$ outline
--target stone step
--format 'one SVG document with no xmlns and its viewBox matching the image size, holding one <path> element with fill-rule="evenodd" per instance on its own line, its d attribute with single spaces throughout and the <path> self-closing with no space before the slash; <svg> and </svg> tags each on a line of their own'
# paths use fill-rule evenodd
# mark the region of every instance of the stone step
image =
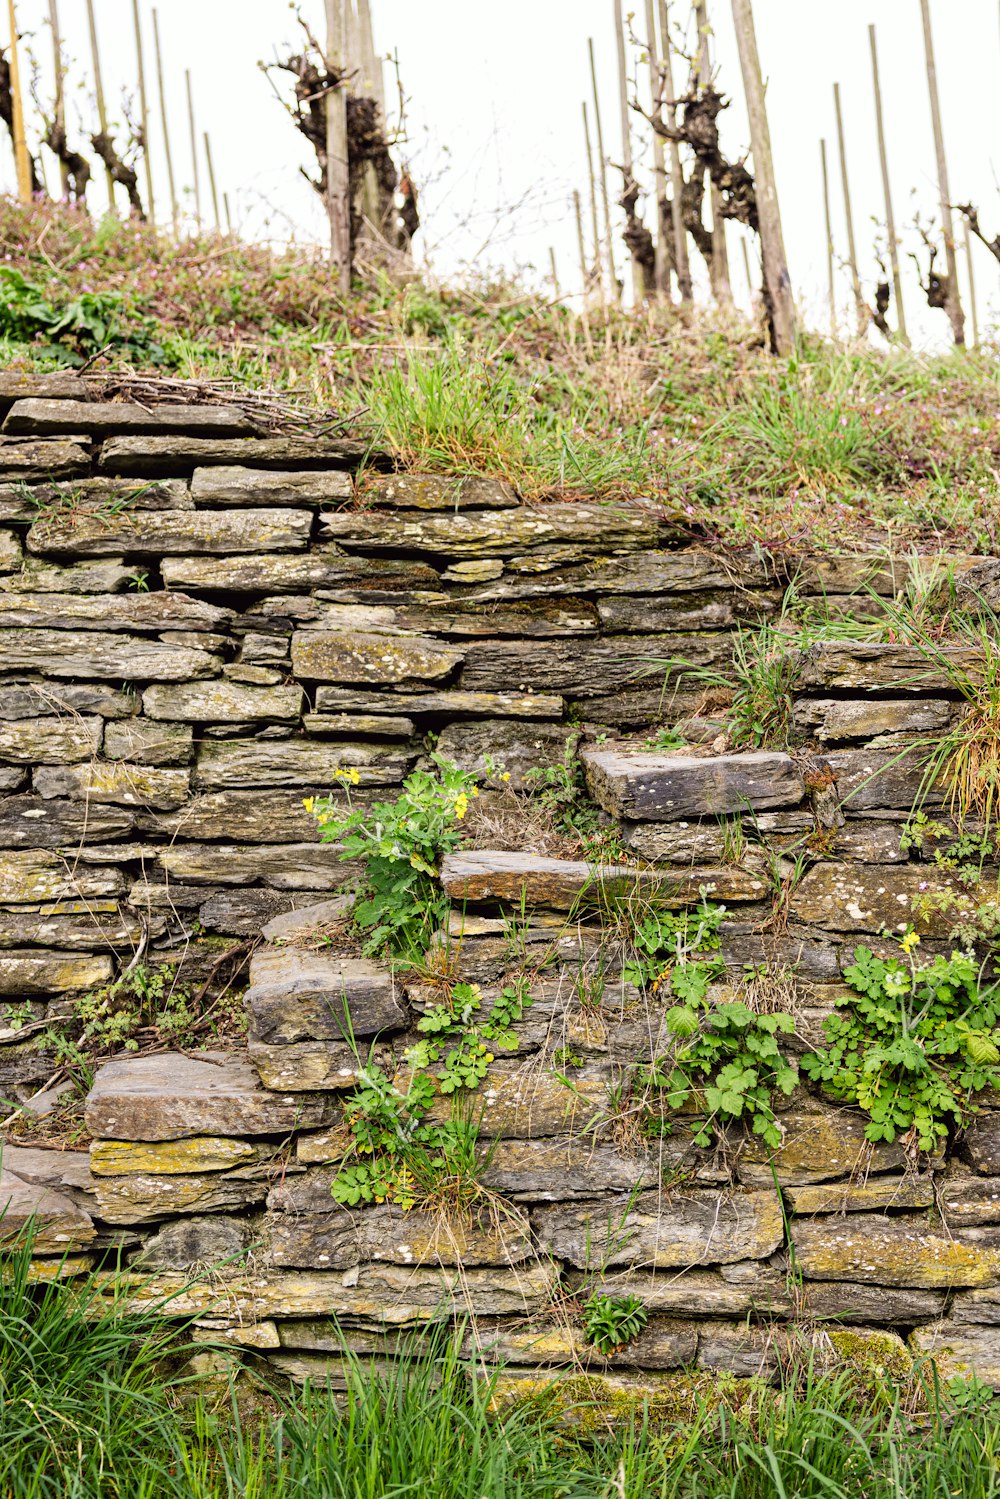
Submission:
<svg viewBox="0 0 1000 1499">
<path fill-rule="evenodd" d="M 660 904 L 679 907 L 697 903 L 702 886 L 713 899 L 729 901 L 753 901 L 765 898 L 769 888 L 768 881 L 757 871 L 737 865 L 652 870 L 620 865 L 605 865 L 509 851 L 475 850 L 447 855 L 442 862 L 440 880 L 451 900 L 475 902 L 498 901 L 517 903 L 524 899 L 528 904 L 564 911 L 609 897 L 624 897 L 638 890 L 654 895 Z"/>
<path fill-rule="evenodd" d="M 245 995 L 254 1040 L 277 1045 L 313 1040 L 349 1040 L 352 1036 L 366 1037 L 407 1024 L 402 992 L 392 975 L 368 959 L 334 956 L 288 947 L 260 949 L 250 963 L 250 985 Z"/>
<path fill-rule="evenodd" d="M 254 435 L 254 424 L 237 406 L 165 404 L 150 408 L 137 404 L 59 399 L 25 398 L 14 402 L 3 424 L 4 434 L 41 436 L 84 433 L 100 436 L 113 434 L 150 435 L 176 433 L 220 437 L 244 437 Z"/>
<path fill-rule="evenodd" d="M 582 752 L 588 786 L 594 799 L 612 815 L 630 820 L 675 821 L 684 818 L 730 814 L 760 808 L 790 807 L 799 804 L 805 795 L 805 783 L 789 754 L 765 751 L 709 756 L 653 753 L 620 747 L 587 749 Z"/>
<path fill-rule="evenodd" d="M 285 1135 L 291 1130 L 330 1122 L 333 1112 L 329 1099 L 278 1093 L 264 1089 L 248 1060 L 240 1054 L 207 1053 L 203 1060 L 169 1052 L 142 1057 L 113 1059 L 99 1070 L 85 1104 L 86 1125 L 94 1137 L 132 1141 L 160 1141 L 198 1136 Z"/>
</svg>

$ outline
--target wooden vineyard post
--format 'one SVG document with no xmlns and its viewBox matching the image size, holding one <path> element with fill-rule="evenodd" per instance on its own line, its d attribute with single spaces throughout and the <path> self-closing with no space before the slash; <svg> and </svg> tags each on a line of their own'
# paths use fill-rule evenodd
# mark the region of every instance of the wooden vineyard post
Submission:
<svg viewBox="0 0 1000 1499">
<path fill-rule="evenodd" d="M 935 147 L 942 229 L 947 265 L 948 286 L 945 308 L 951 324 L 955 345 L 964 345 L 964 317 L 958 289 L 957 261 L 952 221 L 950 193 L 939 100 L 929 7 L 929 0 L 920 0 L 929 96 Z"/>
<path fill-rule="evenodd" d="M 573 196 L 582 286 L 582 320 L 585 342 L 589 355 L 593 353 L 589 316 L 588 298 L 590 278 L 588 267 L 580 193 L 574 189 Z"/>
<path fill-rule="evenodd" d="M 132 4 L 136 46 L 137 68 L 140 104 L 140 117 L 143 142 L 143 155 L 146 186 L 148 219 L 151 224 L 155 224 L 155 210 L 149 137 L 149 119 L 139 7 L 138 0 L 132 0 Z"/>
<path fill-rule="evenodd" d="M 330 230 L 331 261 L 335 267 L 338 290 L 345 296 L 350 293 L 352 262 L 346 96 L 344 87 L 331 87 L 326 94 L 326 143 L 327 165 L 326 201 Z M 342 78 L 346 67 L 347 45 L 347 23 L 344 0 L 326 0 L 326 70 Z"/>
<path fill-rule="evenodd" d="M 828 166 L 825 139 L 820 139 L 821 170 L 824 205 L 829 315 L 831 337 L 836 338 L 837 328 L 834 269 L 834 250 L 830 202 Z"/>
<path fill-rule="evenodd" d="M 108 132 L 108 125 L 101 70 L 93 0 L 86 0 L 95 89 L 100 132 L 105 137 Z M 105 164 L 105 170 L 110 212 L 115 213 L 114 180 L 110 167 Z"/>
<path fill-rule="evenodd" d="M 969 303 L 972 328 L 972 345 L 974 349 L 978 347 L 979 339 L 977 304 L 975 287 L 974 268 L 972 256 L 972 239 L 969 227 L 968 221 L 964 219 L 964 240 L 969 291 Z"/>
<path fill-rule="evenodd" d="M 683 303 L 691 303 L 693 294 L 682 205 L 683 178 L 678 141 L 672 138 L 670 144 L 671 186 L 671 208 L 674 237 L 675 265 L 679 292 Z M 665 112 L 668 129 L 672 132 L 676 130 L 676 106 L 673 81 L 672 52 L 669 35 L 669 17 L 668 0 L 659 0 L 659 8 L 663 75 L 666 91 Z"/>
<path fill-rule="evenodd" d="M 162 61 L 162 55 L 157 11 L 154 7 L 152 14 L 156 70 L 157 74 L 159 103 L 170 198 L 173 231 L 175 238 L 179 231 L 179 214 L 169 130 Z"/>
<path fill-rule="evenodd" d="M 871 23 L 868 27 L 876 114 L 877 138 L 884 199 L 887 239 L 899 337 L 903 343 L 908 344 L 909 340 L 906 326 L 898 250 L 887 158 L 875 26 Z"/>
<path fill-rule="evenodd" d="M 213 207 L 213 213 L 216 232 L 221 234 L 221 223 L 213 160 L 209 135 L 207 131 L 202 133 L 209 178 L 210 193 Z"/>
<path fill-rule="evenodd" d="M 862 292 L 857 257 L 842 116 L 839 83 L 834 83 L 833 87 L 838 145 L 846 228 L 848 243 L 848 253 L 856 315 L 858 336 L 863 337 L 867 331 L 869 314 Z"/>
<path fill-rule="evenodd" d="M 654 184 L 656 207 L 655 263 L 655 286 L 658 294 L 665 297 L 669 292 L 669 270 L 670 258 L 666 236 L 667 230 L 665 214 L 666 192 L 666 170 L 663 138 L 654 127 L 653 136 Z M 660 98 L 661 84 L 657 46 L 654 0 L 645 0 L 645 17 L 652 117 L 658 122 L 661 118 Z"/>
<path fill-rule="evenodd" d="M 587 107 L 585 100 L 582 105 L 582 109 L 589 187 L 593 242 L 594 246 L 594 264 L 602 309 L 607 306 L 598 217 L 597 193 Z"/>
<path fill-rule="evenodd" d="M 61 35 L 58 15 L 57 0 L 49 0 L 50 29 L 52 34 L 55 80 L 54 122 L 58 134 L 65 136 L 65 74 L 62 55 Z M 59 166 L 62 199 L 68 200 L 70 191 L 70 177 L 68 165 L 60 158 Z"/>
<path fill-rule="evenodd" d="M 796 316 L 784 246 L 763 84 L 750 0 L 731 0 L 749 119 L 765 284 L 770 305 L 774 350 L 781 356 L 794 352 L 796 333 Z"/>
<path fill-rule="evenodd" d="M 733 301 L 731 287 L 725 223 L 721 210 L 721 195 L 714 182 L 710 182 L 710 199 L 712 215 L 712 254 L 711 277 L 713 291 L 720 305 L 731 306 Z M 699 39 L 698 54 L 698 69 L 701 89 L 708 87 L 711 80 L 711 67 L 707 0 L 697 0 L 695 11 Z"/>
<path fill-rule="evenodd" d="M 588 37 L 588 45 L 597 150 L 597 171 L 602 201 L 605 231 L 605 251 L 610 281 L 610 294 L 613 301 L 620 301 L 621 290 L 617 277 L 615 265 L 610 207 L 607 184 L 606 163 L 598 92 L 593 39 Z"/>
<path fill-rule="evenodd" d="M 185 82 L 190 141 L 192 165 L 196 228 L 199 234 L 202 228 L 202 220 L 200 182 L 200 176 L 198 162 L 197 140 L 190 69 L 185 69 Z"/>
</svg>

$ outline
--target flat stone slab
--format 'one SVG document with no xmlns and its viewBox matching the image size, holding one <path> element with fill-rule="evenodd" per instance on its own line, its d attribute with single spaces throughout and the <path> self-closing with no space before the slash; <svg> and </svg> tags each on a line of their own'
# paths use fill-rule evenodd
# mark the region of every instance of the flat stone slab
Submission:
<svg viewBox="0 0 1000 1499">
<path fill-rule="evenodd" d="M 190 724 L 152 722 L 148 719 L 136 719 L 120 723 L 112 723 L 106 727 L 104 739 L 104 755 L 109 760 L 122 759 L 137 765 L 158 767 L 188 764 L 193 758 L 193 731 Z"/>
<path fill-rule="evenodd" d="M 159 591 L 92 597 L 86 595 L 50 593 L 19 593 L 7 591 L 0 595 L 0 620 L 4 628 L 37 627 L 44 629 L 159 632 L 166 631 L 225 631 L 233 621 L 234 612 L 181 594 Z"/>
<path fill-rule="evenodd" d="M 401 782 L 416 757 L 397 748 L 350 742 L 331 743 L 304 739 L 256 740 L 206 741 L 200 748 L 193 783 L 198 790 L 243 789 L 249 787 L 293 787 L 299 793 L 318 789 L 326 794 L 336 783 L 336 770 L 355 767 L 359 773 L 361 786 L 390 785 Z"/>
<path fill-rule="evenodd" d="M 945 658 L 955 672 L 975 675 L 982 665 L 982 654 L 971 647 L 936 647 L 932 656 L 915 646 L 845 641 L 823 641 L 815 644 L 803 654 L 797 687 L 799 691 L 808 688 L 899 691 L 930 693 L 944 691 L 958 692 L 956 681 L 933 657 Z"/>
<path fill-rule="evenodd" d="M 920 1358 L 933 1360 L 942 1383 L 955 1378 L 969 1380 L 972 1376 L 995 1389 L 1000 1389 L 1000 1328 L 993 1326 L 973 1326 L 964 1324 L 954 1313 L 952 1317 L 913 1330 L 908 1340 L 910 1349 Z"/>
<path fill-rule="evenodd" d="M 429 714 L 458 718 L 494 717 L 499 718 L 553 719 L 562 716 L 565 700 L 560 696 L 538 693 L 480 693 L 446 688 L 435 691 L 364 692 L 358 689 L 319 685 L 314 693 L 317 713 L 350 713 L 423 715 Z"/>
<path fill-rule="evenodd" d="M 88 473 L 90 464 L 89 440 L 80 438 L 46 439 L 0 436 L 0 476 L 6 482 L 41 480 L 65 480 Z"/>
<path fill-rule="evenodd" d="M 295 686 L 249 686 L 227 680 L 152 685 L 143 694 L 143 709 L 148 718 L 188 723 L 298 722 L 305 697 L 302 688 Z"/>
<path fill-rule="evenodd" d="M 499 1266 L 521 1263 L 533 1255 L 527 1216 L 511 1207 L 492 1224 L 457 1219 L 449 1224 L 433 1213 L 416 1210 L 405 1212 L 387 1205 L 355 1211 L 338 1210 L 330 1194 L 334 1171 L 315 1172 L 315 1204 L 307 1187 L 303 1198 L 303 1178 L 290 1178 L 285 1185 L 272 1191 L 267 1202 L 274 1211 L 269 1221 L 272 1263 L 284 1267 L 315 1270 L 345 1268 L 367 1261 L 396 1263 L 400 1265 Z"/>
<path fill-rule="evenodd" d="M 849 1279 L 868 1284 L 935 1288 L 995 1286 L 1000 1280 L 1000 1228 L 968 1228 L 955 1233 L 917 1213 L 884 1218 L 872 1212 L 793 1220 L 792 1233 L 797 1265 L 806 1279 L 833 1280 Z"/>
<path fill-rule="evenodd" d="M 78 900 L 93 897 L 111 897 L 121 895 L 125 889 L 124 877 L 119 869 L 105 869 L 82 865 L 74 869 L 65 858 L 41 849 L 0 851 L 0 889 L 6 904 L 36 904 L 60 900 Z"/>
<path fill-rule="evenodd" d="M 248 1044 L 249 1056 L 264 1086 L 279 1092 L 339 1092 L 356 1087 L 361 1081 L 366 1058 L 345 1041 L 308 1040 L 292 1043 L 265 1043 L 250 1037 Z"/>
<path fill-rule="evenodd" d="M 354 493 L 353 483 L 347 473 L 335 470 L 278 471 L 255 468 L 221 465 L 195 469 L 191 485 L 191 496 L 196 506 L 291 506 L 315 507 L 340 501 L 351 501 Z"/>
<path fill-rule="evenodd" d="M 110 981 L 113 971 L 112 958 L 103 955 L 52 952 L 41 949 L 0 951 L 0 995 L 16 998 L 85 991 L 98 987 Z"/>
<path fill-rule="evenodd" d="M 363 549 L 424 553 L 450 557 L 502 557 L 559 543 L 570 544 L 580 557 L 595 556 L 613 550 L 630 550 L 656 544 L 662 529 L 656 514 L 637 505 L 568 503 L 511 509 L 475 511 L 449 515 L 396 512 L 344 512 L 322 515 L 323 538 Z"/>
<path fill-rule="evenodd" d="M 28 795 L 9 796 L 0 800 L 0 848 L 60 848 L 82 844 L 98 844 L 103 841 L 127 837 L 133 830 L 135 823 L 134 815 L 128 810 L 111 807 L 85 807 L 78 803 L 49 800 Z"/>
<path fill-rule="evenodd" d="M 746 1259 L 764 1259 L 780 1247 L 785 1235 L 780 1201 L 775 1191 L 719 1192 L 703 1189 L 678 1191 L 668 1196 L 654 1191 L 601 1200 L 598 1204 L 541 1206 L 531 1215 L 541 1249 L 583 1270 L 620 1265 L 645 1265 L 657 1268 L 729 1263 Z"/>
<path fill-rule="evenodd" d="M 876 1210 L 933 1207 L 935 1200 L 933 1183 L 929 1175 L 918 1176 L 872 1177 L 862 1182 L 827 1183 L 818 1185 L 787 1187 L 785 1194 L 794 1212 L 805 1215 L 816 1213 L 840 1213 Z"/>
<path fill-rule="evenodd" d="M 81 716 L 76 718 L 42 717 L 25 720 L 0 721 L 0 759 L 10 762 L 32 765 L 43 755 L 49 764 L 72 764 L 89 760 L 100 751 L 104 728 L 102 718 Z"/>
<path fill-rule="evenodd" d="M 742 901 L 760 900 L 767 892 L 767 883 L 759 874 L 734 866 L 679 870 L 665 874 L 624 866 L 610 866 L 507 851 L 474 850 L 446 855 L 441 864 L 440 880 L 445 891 L 453 901 L 485 902 L 498 900 L 516 903 L 523 898 L 530 904 L 564 911 L 608 895 L 625 895 L 640 888 L 656 894 L 666 905 L 682 906 L 698 900 L 700 887 L 705 886 L 719 899 Z"/>
<path fill-rule="evenodd" d="M 438 681 L 448 677 L 464 658 L 464 650 L 429 637 L 336 632 L 310 630 L 294 632 L 291 644 L 292 666 L 297 678 L 313 681 L 383 684 Z"/>
<path fill-rule="evenodd" d="M 217 557 L 199 556 L 164 558 L 161 571 L 165 586 L 178 588 L 213 589 L 239 593 L 296 594 L 311 588 L 341 588 L 394 595 L 407 594 L 413 589 L 437 586 L 439 574 L 425 564 L 396 558 L 377 559 L 347 556 L 339 547 L 319 546 L 297 555 L 257 555 Z"/>
<path fill-rule="evenodd" d="M 38 519 L 28 532 L 26 543 L 29 552 L 54 557 L 118 556 L 124 553 L 160 557 L 193 553 L 231 555 L 291 551 L 307 547 L 313 518 L 308 512 L 287 508 L 182 511 L 97 513 L 86 512 L 68 519 Z"/>
<path fill-rule="evenodd" d="M 827 930 L 873 934 L 885 928 L 903 933 L 912 924 L 923 935 L 946 937 L 958 920 L 972 915 L 978 903 L 976 890 L 970 890 L 957 881 L 916 866 L 890 866 L 820 863 L 810 870 L 793 892 L 788 911 L 795 919 Z M 921 900 L 946 891 L 956 896 L 956 902 L 948 911 L 922 909 Z"/>
<path fill-rule="evenodd" d="M 190 772 L 186 769 L 151 767 L 118 760 L 111 762 L 92 761 L 88 763 L 68 766 L 40 766 L 33 774 L 34 791 L 41 797 L 67 797 L 91 803 L 170 810 L 179 807 L 186 801 L 189 791 Z"/>
<path fill-rule="evenodd" d="M 175 1140 L 148 1142 L 134 1142 L 111 1140 L 94 1140 L 90 1146 L 89 1167 L 93 1176 L 112 1177 L 139 1175 L 188 1176 L 263 1164 L 275 1157 L 277 1147 L 244 1140 L 213 1136 L 204 1136 Z"/>
<path fill-rule="evenodd" d="M 97 1178 L 94 1190 L 94 1213 L 99 1220 L 112 1225 L 130 1225 L 157 1221 L 186 1213 L 217 1212 L 240 1212 L 262 1205 L 266 1198 L 268 1186 L 262 1172 L 256 1176 L 238 1171 L 188 1175 L 134 1173 L 127 1176 Z"/>
<path fill-rule="evenodd" d="M 800 773 L 789 755 L 766 751 L 710 757 L 659 754 L 625 750 L 587 749 L 581 754 L 591 795 L 612 815 L 636 821 L 674 821 L 682 818 L 718 815 L 760 808 L 795 806 L 803 799 L 806 790 Z"/>
<path fill-rule="evenodd" d="M 520 502 L 510 485 L 504 481 L 484 476 L 471 476 L 456 478 L 431 474 L 401 473 L 366 477 L 362 497 L 366 505 L 397 510 L 460 511 L 474 509 L 494 510 L 516 508 Z"/>
<path fill-rule="evenodd" d="M 872 739 L 884 733 L 922 732 L 947 728 L 954 711 L 954 705 L 946 700 L 930 698 L 889 699 L 867 698 L 852 700 L 816 698 L 801 698 L 794 704 L 793 721 L 798 730 L 813 732 L 820 742 Z"/>
<path fill-rule="evenodd" d="M 906 1167 L 905 1154 L 899 1143 L 880 1142 L 873 1145 L 866 1140 L 867 1116 L 858 1110 L 812 1100 L 781 1112 L 778 1119 L 782 1137 L 780 1145 L 773 1149 L 751 1134 L 741 1144 L 736 1165 L 740 1180 L 761 1187 L 773 1182 L 775 1175 L 782 1186 L 796 1187 L 826 1182 L 865 1171 L 873 1173 L 892 1172 L 898 1175 Z"/>
<path fill-rule="evenodd" d="M 86 1246 L 95 1238 L 96 1234 L 90 1215 L 82 1209 L 72 1197 L 45 1184 L 26 1181 L 12 1171 L 5 1162 L 0 1169 L 0 1248 L 6 1247 L 29 1227 L 33 1227 L 33 1253 L 40 1255 L 60 1255 L 70 1250 Z"/>
<path fill-rule="evenodd" d="M 319 842 L 319 829 L 315 819 L 302 804 L 302 798 L 292 790 L 258 790 L 249 791 L 223 791 L 194 796 L 178 809 L 167 813 L 142 812 L 139 818 L 142 829 L 172 836 L 178 834 L 195 842 L 235 840 L 252 845 L 271 843 L 285 844 Z M 3 827 L 2 809 L 0 810 L 0 831 Z"/>
<path fill-rule="evenodd" d="M 140 405 L 112 402 L 92 402 L 68 399 L 48 399 L 28 398 L 15 401 L 4 421 L 2 432 L 13 435 L 51 435 L 85 433 L 96 436 L 180 433 L 219 437 L 250 437 L 255 431 L 254 423 L 236 406 L 164 404 L 148 409 Z"/>
<path fill-rule="evenodd" d="M 103 443 L 98 466 L 106 474 L 152 476 L 189 474 L 202 465 L 244 466 L 259 469 L 337 468 L 357 464 L 367 456 L 367 444 L 356 439 L 289 436 L 250 439 L 187 435 L 179 433 L 162 436 L 111 436 Z"/>
<path fill-rule="evenodd" d="M 300 843 L 287 845 L 268 843 L 260 847 L 230 844 L 187 844 L 179 841 L 156 851 L 156 863 L 179 883 L 215 885 L 246 884 L 261 881 L 275 889 L 318 891 L 338 888 L 358 874 L 357 862 L 343 862 L 336 844 Z"/>
<path fill-rule="evenodd" d="M 130 718 L 139 712 L 140 702 L 135 693 L 119 691 L 101 683 L 46 682 L 42 683 L 17 683 L 0 685 L 0 719 L 24 719 L 66 713 L 85 715 L 94 714 L 107 719 Z"/>
<path fill-rule="evenodd" d="M 160 1054 L 112 1061 L 99 1069 L 86 1102 L 86 1125 L 94 1137 L 139 1141 L 160 1141 L 207 1135 L 285 1135 L 289 1130 L 327 1123 L 331 1111 L 329 1101 L 264 1090 L 251 1064 L 237 1055 L 218 1055 L 211 1059 L 197 1060 L 177 1054 Z"/>
<path fill-rule="evenodd" d="M 250 985 L 244 997 L 251 1020 L 254 1039 L 274 1045 L 310 1040 L 347 1040 L 353 1036 L 371 1036 L 406 1024 L 407 1017 L 401 994 L 391 974 L 368 959 L 326 956 L 293 948 L 274 947 L 257 951 L 250 964 Z"/>
<path fill-rule="evenodd" d="M 41 628 L 11 629 L 1 628 L 0 633 L 0 654 L 6 671 L 38 671 L 52 677 L 82 679 L 93 678 L 124 681 L 171 681 L 212 676 L 221 670 L 222 658 L 205 650 L 120 634 L 94 630 L 73 631 Z"/>
</svg>

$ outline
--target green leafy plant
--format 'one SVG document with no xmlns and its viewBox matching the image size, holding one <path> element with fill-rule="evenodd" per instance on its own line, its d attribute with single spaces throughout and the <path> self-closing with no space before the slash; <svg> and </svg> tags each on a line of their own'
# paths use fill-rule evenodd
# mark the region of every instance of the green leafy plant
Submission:
<svg viewBox="0 0 1000 1499">
<path fill-rule="evenodd" d="M 152 323 L 132 313 L 126 317 L 122 294 L 114 292 L 81 292 L 58 308 L 14 266 L 0 266 L 0 334 L 24 342 L 47 340 L 36 352 L 65 365 L 81 365 L 95 353 L 111 349 L 159 364 L 165 357 L 163 348 L 151 336 Z"/>
<path fill-rule="evenodd" d="M 867 1139 L 891 1141 L 910 1132 L 920 1150 L 932 1150 L 977 1112 L 975 1095 L 1000 1084 L 1000 985 L 982 985 L 980 968 L 972 953 L 940 954 L 921 966 L 911 956 L 920 938 L 911 932 L 901 941 L 905 960 L 879 957 L 866 947 L 858 947 L 844 976 L 854 993 L 838 1002 L 841 1010 L 823 1023 L 827 1046 L 803 1057 L 802 1069 L 832 1096 L 856 1104 L 868 1114 Z"/>
<path fill-rule="evenodd" d="M 597 839 L 600 831 L 600 815 L 598 807 L 590 800 L 586 787 L 582 764 L 577 755 L 580 734 L 573 734 L 567 738 L 562 758 L 554 764 L 529 770 L 524 777 L 525 783 L 534 793 L 540 806 L 551 816 L 555 829 L 566 836 L 574 837 L 587 844 Z"/>
<path fill-rule="evenodd" d="M 623 965 L 623 979 L 639 988 L 656 990 L 665 982 L 682 986 L 673 990 L 681 998 L 687 985 L 704 989 L 723 968 L 718 953 L 721 943 L 720 930 L 726 907 L 709 903 L 703 886 L 698 907 L 694 910 L 671 911 L 648 903 L 639 913 L 626 909 L 623 934 L 628 954 Z"/>
<path fill-rule="evenodd" d="M 155 1031 L 160 1038 L 182 1044 L 191 1039 L 197 1017 L 188 989 L 177 983 L 175 968 L 171 965 L 147 966 L 139 963 L 135 968 L 125 971 L 110 983 L 72 999 L 72 1012 L 82 1028 L 78 1043 L 84 1051 L 139 1050 L 139 1035 L 145 1030 Z"/>
<path fill-rule="evenodd" d="M 345 816 L 330 798 L 305 798 L 304 805 L 318 820 L 323 841 L 340 843 L 342 859 L 363 861 L 364 871 L 353 908 L 353 921 L 365 933 L 364 950 L 369 956 L 385 952 L 397 961 L 412 962 L 422 956 L 435 929 L 447 918 L 450 902 L 437 881 L 440 857 L 458 847 L 463 839 L 462 820 L 478 790 L 474 778 L 439 753 L 433 753 L 434 770 L 418 769 L 407 778 L 395 802 L 376 802 L 368 811 L 350 809 Z M 360 783 L 357 769 L 337 771 L 337 778 L 346 787 Z"/>
<path fill-rule="evenodd" d="M 612 1357 L 624 1347 L 638 1338 L 649 1321 L 649 1312 L 641 1298 L 634 1295 L 614 1296 L 595 1291 L 584 1304 L 584 1337 L 606 1357 Z"/>
<path fill-rule="evenodd" d="M 364 1159 L 342 1166 L 332 1186 L 334 1199 L 345 1204 L 390 1201 L 405 1209 L 428 1202 L 463 1209 L 479 1198 L 478 1123 L 464 1104 L 464 1095 L 477 1090 L 494 1058 L 491 1046 L 511 1047 L 517 1044 L 512 1028 L 532 1001 L 525 980 L 504 987 L 484 1017 L 479 986 L 455 983 L 446 1002 L 432 1006 L 416 1024 L 422 1038 L 407 1050 L 405 1082 L 393 1079 L 380 1067 L 371 1063 L 362 1070 L 363 1084 L 348 1098 L 345 1114 L 353 1156 Z M 453 1099 L 450 1118 L 429 1117 L 440 1094 Z"/>
<path fill-rule="evenodd" d="M 684 1002 L 667 1010 L 664 1024 L 676 1043 L 666 1056 L 657 1059 L 643 1081 L 658 1091 L 657 1108 L 650 1114 L 649 1127 L 652 1134 L 670 1133 L 671 1115 L 693 1098 L 706 1111 L 694 1127 L 693 1139 L 698 1146 L 709 1146 L 720 1123 L 744 1121 L 770 1146 L 778 1147 L 781 1137 L 772 1106 L 775 1093 L 790 1095 L 798 1080 L 797 1071 L 782 1054 L 778 1037 L 795 1033 L 795 1018 L 786 1012 L 756 1013 L 742 1000 L 712 1004 L 703 988 L 705 974 L 688 975 L 682 966 L 672 977 L 673 992 L 683 992 Z"/>
</svg>

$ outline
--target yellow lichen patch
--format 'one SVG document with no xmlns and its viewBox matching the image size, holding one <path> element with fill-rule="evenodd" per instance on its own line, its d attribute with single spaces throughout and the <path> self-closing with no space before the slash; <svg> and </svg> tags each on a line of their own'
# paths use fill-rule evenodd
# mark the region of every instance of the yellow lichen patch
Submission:
<svg viewBox="0 0 1000 1499">
<path fill-rule="evenodd" d="M 687 1370 L 660 1374 L 610 1375 L 539 1373 L 525 1374 L 514 1370 L 497 1375 L 490 1388 L 490 1407 L 497 1415 L 528 1404 L 540 1406 L 550 1415 L 584 1435 L 617 1429 L 634 1419 L 645 1420 L 651 1428 L 663 1430 L 690 1425 L 701 1411 L 724 1408 L 745 1416 L 751 1415 L 769 1388 L 763 1379 Z"/>
<path fill-rule="evenodd" d="M 136 1173 L 170 1175 L 222 1170 L 249 1164 L 261 1157 L 260 1149 L 246 1141 L 216 1137 L 197 1137 L 187 1139 L 158 1142 L 124 1142 L 112 1140 L 94 1140 L 90 1150 L 90 1169 L 95 1176 L 121 1176 Z"/>
</svg>

